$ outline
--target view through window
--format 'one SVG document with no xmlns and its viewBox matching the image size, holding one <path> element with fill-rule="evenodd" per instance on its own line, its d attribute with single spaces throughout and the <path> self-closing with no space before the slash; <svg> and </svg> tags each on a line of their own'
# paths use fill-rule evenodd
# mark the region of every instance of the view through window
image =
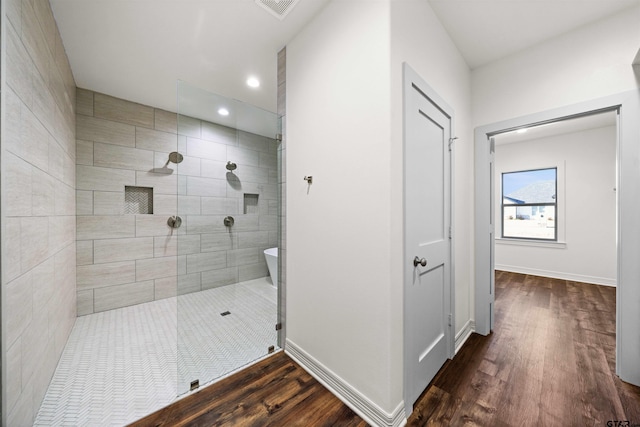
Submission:
<svg viewBox="0 0 640 427">
<path fill-rule="evenodd" d="M 542 169 L 502 173 L 502 237 L 509 238 L 545 240 L 557 240 L 557 168 Z"/>
</svg>

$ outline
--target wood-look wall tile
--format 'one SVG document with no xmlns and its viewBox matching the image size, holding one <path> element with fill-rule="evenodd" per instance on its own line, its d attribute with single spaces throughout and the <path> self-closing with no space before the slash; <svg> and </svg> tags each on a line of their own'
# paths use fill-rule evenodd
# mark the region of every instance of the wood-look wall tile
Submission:
<svg viewBox="0 0 640 427">
<path fill-rule="evenodd" d="M 76 193 L 74 186 L 70 186 L 55 179 L 54 184 L 54 195 L 55 215 L 76 215 L 75 207 L 76 203 Z"/>
<path fill-rule="evenodd" d="M 3 338 L 8 345 L 13 344 L 28 326 L 32 318 L 32 303 L 33 299 L 32 282 L 32 276 L 30 272 L 24 274 L 6 285 L 3 295 L 3 299 L 5 299 L 5 310 L 3 314 L 5 324 L 3 330 L 5 334 Z"/>
<path fill-rule="evenodd" d="M 243 131 L 239 131 L 238 135 L 239 143 L 239 148 L 242 148 L 262 152 L 272 152 L 274 149 L 273 145 L 275 141 L 274 139 L 251 133 Z"/>
<path fill-rule="evenodd" d="M 204 252 L 229 251 L 227 250 L 237 249 L 238 241 L 236 234 L 237 233 L 222 232 L 218 233 L 205 233 L 201 234 L 201 251 Z"/>
<path fill-rule="evenodd" d="M 153 301 L 154 295 L 154 281 L 145 281 L 145 282 L 125 284 L 116 286 L 111 286 L 94 290 L 94 308 L 95 312 L 100 312 L 147 302 Z"/>
<path fill-rule="evenodd" d="M 224 197 L 227 192 L 227 183 L 225 180 L 187 176 L 187 195 L 192 196 L 219 197 Z"/>
<path fill-rule="evenodd" d="M 207 178 L 213 178 L 222 180 L 226 180 L 228 176 L 231 178 L 235 177 L 236 175 L 226 169 L 226 162 L 222 160 L 217 160 L 201 159 L 201 176 Z M 232 173 L 233 175 L 227 175 Z"/>
<path fill-rule="evenodd" d="M 76 193 L 76 215 L 93 215 L 93 191 L 77 190 Z"/>
<path fill-rule="evenodd" d="M 7 350 L 3 358 L 6 362 L 7 371 L 8 375 L 3 379 L 6 387 L 6 403 L 8 408 L 13 408 L 19 400 L 22 390 L 22 379 L 20 375 L 15 374 L 21 372 L 22 356 L 21 340 L 19 337 Z"/>
<path fill-rule="evenodd" d="M 167 277 L 156 279 L 154 281 L 154 300 L 158 300 L 177 296 L 177 279 L 176 275 L 171 277 Z"/>
<path fill-rule="evenodd" d="M 48 229 L 49 247 L 48 254 L 52 256 L 66 247 L 75 243 L 76 235 L 76 215 L 69 215 L 67 216 L 51 216 L 47 217 L 48 223 Z"/>
<path fill-rule="evenodd" d="M 197 234 L 198 235 L 189 235 L 179 236 L 177 244 L 178 250 L 178 255 L 184 255 L 193 254 L 201 252 L 201 235 Z"/>
<path fill-rule="evenodd" d="M 136 148 L 140 149 L 165 152 L 169 153 L 177 150 L 177 136 L 175 133 L 171 133 L 140 127 L 136 127 Z"/>
<path fill-rule="evenodd" d="M 178 233 L 172 230 L 167 224 L 168 216 L 160 215 L 135 215 L 135 237 L 151 237 L 156 236 L 177 239 Z M 185 227 L 184 217 L 182 227 Z"/>
<path fill-rule="evenodd" d="M 187 219 L 186 234 L 188 235 L 208 233 L 228 233 L 228 231 L 224 224 L 224 215 L 201 215 L 197 216 L 188 216 Z"/>
<path fill-rule="evenodd" d="M 202 271 L 202 290 L 205 290 L 218 287 L 236 283 L 238 282 L 238 270 L 237 266 L 232 268 L 225 268 L 216 270 L 206 271 Z"/>
<path fill-rule="evenodd" d="M 48 171 L 49 161 L 49 133 L 36 116 L 27 109 L 22 109 L 21 118 L 21 146 L 15 151 L 12 146 L 10 150 L 33 165 L 44 171 Z"/>
<path fill-rule="evenodd" d="M 154 109 L 154 128 L 160 131 L 167 132 L 175 134 L 177 133 L 177 114 L 167 111 L 159 109 Z"/>
<path fill-rule="evenodd" d="M 76 243 L 76 261 L 77 265 L 86 265 L 93 264 L 93 240 L 78 240 Z"/>
<path fill-rule="evenodd" d="M 237 146 L 239 144 L 238 139 L 238 130 L 229 127 L 216 124 L 210 122 L 202 121 L 201 124 L 201 139 L 233 146 Z"/>
<path fill-rule="evenodd" d="M 259 167 L 260 165 L 260 152 L 244 148 L 238 147 L 227 147 L 227 160 L 238 164 L 239 165 L 245 165 Z"/>
<path fill-rule="evenodd" d="M 242 265 L 238 266 L 238 276 L 239 281 L 246 281 L 268 276 L 269 272 L 265 262 L 259 262 L 261 263 L 254 264 Z"/>
<path fill-rule="evenodd" d="M 54 189 L 56 179 L 37 168 L 33 168 L 31 176 L 32 182 L 32 214 L 36 216 L 46 216 L 55 215 L 55 194 Z"/>
<path fill-rule="evenodd" d="M 204 159 L 216 160 L 221 161 L 227 159 L 227 146 L 223 144 L 201 139 L 189 137 L 186 141 L 187 148 L 186 153 L 189 156 Z"/>
<path fill-rule="evenodd" d="M 21 275 L 21 220 L 18 216 L 17 218 L 7 217 L 5 220 L 5 226 L 4 233 L 2 237 L 2 248 L 5 259 L 5 265 L 3 273 L 5 274 L 5 280 L 10 281 Z"/>
<path fill-rule="evenodd" d="M 111 144 L 98 143 L 96 142 L 93 147 L 93 163 L 95 166 L 111 168 L 145 171 L 150 171 L 153 167 L 153 161 L 154 155 L 153 151 L 139 149 L 135 148 L 119 146 Z"/>
<path fill-rule="evenodd" d="M 242 201 L 241 199 L 221 197 L 201 197 L 201 215 L 236 215 L 241 213 L 242 211 L 241 207 Z"/>
<path fill-rule="evenodd" d="M 106 120 L 100 118 L 78 115 L 76 119 L 76 131 L 78 139 L 131 147 L 135 147 L 135 126 L 127 124 Z"/>
<path fill-rule="evenodd" d="M 260 255 L 262 255 L 262 259 L 264 259 L 263 255 L 258 249 L 254 248 L 250 248 L 246 249 L 236 249 L 227 251 L 227 267 L 233 267 L 245 265 L 250 264 L 255 264 L 261 261 Z"/>
<path fill-rule="evenodd" d="M 8 86 L 12 88 L 16 95 L 30 108 L 33 106 L 33 87 L 31 83 L 35 73 L 35 67 L 19 36 L 11 25 L 7 25 L 7 33 L 6 52 L 6 79 Z"/>
<path fill-rule="evenodd" d="M 127 261 L 123 262 L 118 262 L 77 266 L 77 286 L 79 290 L 90 289 L 135 282 L 135 261 Z"/>
<path fill-rule="evenodd" d="M 192 274 L 181 274 L 177 276 L 177 287 L 178 295 L 184 295 L 189 293 L 198 292 L 202 290 L 201 279 L 201 273 L 194 273 Z"/>
<path fill-rule="evenodd" d="M 93 116 L 94 96 L 94 92 L 89 90 L 77 88 L 76 93 L 76 110 L 77 114 L 88 116 Z"/>
<path fill-rule="evenodd" d="M 154 128 L 154 109 L 150 107 L 99 93 L 94 93 L 94 116 L 100 118 L 112 121 L 150 128 Z"/>
<path fill-rule="evenodd" d="M 22 271 L 27 271 L 44 261 L 49 256 L 49 221 L 47 217 L 23 217 L 21 220 L 21 265 Z"/>
<path fill-rule="evenodd" d="M 124 215 L 124 198 L 125 200 L 124 192 L 113 192 L 93 191 L 93 215 Z M 117 219 L 113 220 L 117 222 Z"/>
<path fill-rule="evenodd" d="M 34 63 L 39 73 L 44 79 L 48 79 L 50 63 L 52 60 L 52 55 L 47 45 L 47 41 L 40 24 L 37 18 L 33 3 L 29 1 L 23 1 L 22 8 L 22 40 Z M 45 80 L 46 84 L 49 82 Z"/>
<path fill-rule="evenodd" d="M 178 127 L 178 134 L 189 137 L 200 138 L 201 136 L 201 121 L 197 119 L 187 116 L 181 115 L 177 115 Z"/>
<path fill-rule="evenodd" d="M 170 235 L 168 236 L 161 236 L 153 237 L 153 257 L 157 258 L 175 256 L 178 254 L 178 240 L 184 238 L 191 237 L 186 235 L 176 238 Z"/>
<path fill-rule="evenodd" d="M 162 194 L 154 194 L 153 201 L 153 213 L 156 215 L 165 215 L 169 216 L 177 214 L 178 204 L 178 195 Z"/>
<path fill-rule="evenodd" d="M 128 185 L 136 185 L 136 171 L 80 165 L 76 166 L 77 189 L 84 190 L 111 191 L 120 192 L 124 192 L 124 187 Z"/>
<path fill-rule="evenodd" d="M 93 304 L 94 296 L 94 289 L 83 290 L 77 291 L 77 297 L 76 295 L 77 305 L 77 315 L 82 316 L 94 313 L 94 308 Z"/>
<path fill-rule="evenodd" d="M 187 272 L 188 274 L 212 270 L 222 269 L 227 267 L 227 254 L 224 252 L 212 252 L 187 255 Z"/>
<path fill-rule="evenodd" d="M 174 174 L 165 174 L 146 171 L 136 171 L 136 183 L 135 185 L 143 187 L 152 187 L 154 190 L 154 195 L 158 194 L 173 195 L 177 194 L 178 177 Z"/>
<path fill-rule="evenodd" d="M 154 242 L 152 237 L 146 237 L 142 238 L 105 239 L 94 240 L 94 264 L 124 261 L 134 261 L 140 259 L 153 258 L 154 254 Z"/>
<path fill-rule="evenodd" d="M 55 48 L 56 24 L 51 7 L 48 1 L 38 0 L 33 2 L 35 15 L 39 23 L 51 55 L 55 52 Z"/>
<path fill-rule="evenodd" d="M 6 168 L 4 173 L 6 198 L 12 202 L 5 205 L 5 215 L 10 216 L 30 216 L 32 213 L 32 166 L 20 158 L 9 153 L 6 153 Z"/>
<path fill-rule="evenodd" d="M 174 257 L 169 257 L 153 258 L 136 260 L 136 281 L 142 281 L 175 276 L 177 275 L 177 257 L 173 256 Z"/>
<path fill-rule="evenodd" d="M 269 246 L 269 231 L 260 231 L 256 232 L 238 232 L 238 249 L 255 248 L 264 248 Z"/>
<path fill-rule="evenodd" d="M 106 239 L 113 238 L 122 238 L 135 237 L 135 216 L 131 215 L 117 216 L 97 216 L 79 216 L 77 219 L 77 240 L 83 240 Z"/>
</svg>

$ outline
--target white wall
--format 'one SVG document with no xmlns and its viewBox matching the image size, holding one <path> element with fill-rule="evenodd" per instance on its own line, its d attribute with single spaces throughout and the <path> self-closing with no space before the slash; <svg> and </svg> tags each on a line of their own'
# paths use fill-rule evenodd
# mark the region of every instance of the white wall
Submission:
<svg viewBox="0 0 640 427">
<path fill-rule="evenodd" d="M 640 79 L 631 66 L 640 45 L 640 5 L 591 25 L 586 26 L 472 71 L 472 114 L 474 125 L 482 125 L 597 98 L 638 88 Z"/>
<path fill-rule="evenodd" d="M 597 284 L 616 285 L 616 195 L 614 189 L 616 185 L 616 127 L 612 126 L 510 144 L 496 145 L 495 160 L 496 227 L 498 231 L 501 223 L 501 173 L 558 166 L 558 215 L 557 220 L 560 245 L 542 245 L 534 243 L 511 244 L 507 241 L 496 240 L 495 259 L 497 269 Z"/>
<path fill-rule="evenodd" d="M 543 117 L 547 111 L 563 107 L 561 111 L 571 111 L 576 104 L 601 105 L 597 100 L 609 96 L 611 100 L 625 104 L 621 126 L 621 168 L 619 192 L 621 239 L 619 243 L 620 270 L 619 276 L 617 336 L 618 342 L 616 367 L 621 378 L 640 385 L 640 368 L 636 361 L 640 359 L 640 338 L 637 333 L 637 325 L 640 321 L 640 298 L 635 284 L 640 278 L 640 268 L 637 261 L 640 247 L 632 237 L 640 228 L 635 212 L 640 191 L 637 184 L 640 180 L 640 173 L 637 168 L 639 126 L 634 119 L 626 116 L 636 113 L 640 100 L 640 68 L 631 66 L 640 45 L 640 5 L 599 22 L 586 26 L 516 54 L 472 71 L 472 114 L 474 125 L 485 125 L 484 129 L 495 123 L 511 119 L 511 123 L 517 122 L 516 118 L 531 114 Z"/>
<path fill-rule="evenodd" d="M 427 2 L 418 0 L 391 0 L 391 17 L 392 35 L 391 48 L 392 104 L 392 145 L 391 149 L 392 171 L 392 229 L 394 277 L 401 277 L 403 264 L 402 253 L 402 225 L 403 221 L 402 202 L 403 186 L 402 148 L 403 144 L 402 123 L 402 63 L 406 62 L 455 110 L 454 135 L 460 138 L 455 142 L 454 155 L 454 213 L 453 224 L 455 236 L 454 270 L 455 284 L 455 334 L 460 335 L 473 317 L 473 298 L 472 215 L 467 214 L 472 210 L 473 194 L 473 138 L 471 126 L 470 103 L 471 90 L 470 71 L 463 58 Z M 401 305 L 396 311 L 401 312 Z"/>
<path fill-rule="evenodd" d="M 389 112 L 389 3 L 385 1 L 342 1 L 330 3 L 287 47 L 287 254 L 287 340 L 353 387 L 388 414 L 395 410 L 398 395 L 390 396 L 390 386 L 399 391 L 398 379 L 391 375 L 392 308 L 390 302 L 393 288 L 401 284 L 392 280 L 390 268 L 390 179 L 389 148 L 390 135 Z M 302 178 L 307 175 L 313 175 L 313 184 L 309 186 Z"/>
<path fill-rule="evenodd" d="M 300 349 L 388 415 L 401 414 L 403 394 L 402 330 L 403 308 L 403 276 L 402 61 L 408 61 L 456 111 L 456 130 L 461 142 L 456 154 L 456 209 L 470 210 L 472 177 L 468 172 L 472 163 L 470 116 L 470 77 L 468 68 L 426 1 L 382 1 L 334 1 L 287 46 L 287 174 L 288 178 L 287 201 L 287 303 L 288 343 Z M 472 219 L 463 214 L 454 219 L 460 238 L 456 243 L 456 331 L 461 330 L 471 318 L 471 243 L 468 239 Z M 309 187 L 301 178 L 312 174 L 315 182 Z"/>
</svg>

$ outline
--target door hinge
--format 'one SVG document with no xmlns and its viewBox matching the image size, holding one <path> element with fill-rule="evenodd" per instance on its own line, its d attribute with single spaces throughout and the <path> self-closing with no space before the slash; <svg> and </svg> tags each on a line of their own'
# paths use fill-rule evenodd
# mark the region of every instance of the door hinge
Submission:
<svg viewBox="0 0 640 427">
<path fill-rule="evenodd" d="M 275 330 L 281 330 L 282 328 L 282 323 L 277 323 L 275 326 Z"/>
<path fill-rule="evenodd" d="M 448 146 L 448 150 L 451 151 L 452 151 L 452 146 L 454 141 L 458 139 L 458 137 L 452 137 L 454 138 L 449 138 Z"/>
<path fill-rule="evenodd" d="M 279 142 L 282 142 L 282 134 L 278 133 L 279 134 L 276 134 L 275 140 Z"/>
<path fill-rule="evenodd" d="M 452 227 L 449 227 L 448 230 L 448 235 L 449 239 L 452 239 Z"/>
<path fill-rule="evenodd" d="M 452 315 L 451 312 L 448 316 L 448 326 L 452 326 Z"/>
</svg>

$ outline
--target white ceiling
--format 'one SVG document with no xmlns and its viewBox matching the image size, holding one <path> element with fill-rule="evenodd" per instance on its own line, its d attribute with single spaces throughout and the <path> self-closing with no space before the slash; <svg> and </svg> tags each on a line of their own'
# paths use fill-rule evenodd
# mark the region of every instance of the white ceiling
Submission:
<svg viewBox="0 0 640 427">
<path fill-rule="evenodd" d="M 228 97 L 240 100 L 270 111 L 276 111 L 276 55 L 329 0 L 300 0 L 284 20 L 280 21 L 250 0 L 50 0 L 78 86 L 133 101 L 176 112 L 176 81 L 181 80 L 194 86 Z M 640 4 L 640 0 L 428 0 L 471 68 L 487 63 L 634 5 Z M 244 84 L 249 75 L 256 75 L 262 83 L 259 89 L 251 89 Z"/>
<path fill-rule="evenodd" d="M 640 0 L 429 0 L 434 11 L 467 62 L 471 69 L 484 65 L 570 31 L 640 4 Z"/>
</svg>

